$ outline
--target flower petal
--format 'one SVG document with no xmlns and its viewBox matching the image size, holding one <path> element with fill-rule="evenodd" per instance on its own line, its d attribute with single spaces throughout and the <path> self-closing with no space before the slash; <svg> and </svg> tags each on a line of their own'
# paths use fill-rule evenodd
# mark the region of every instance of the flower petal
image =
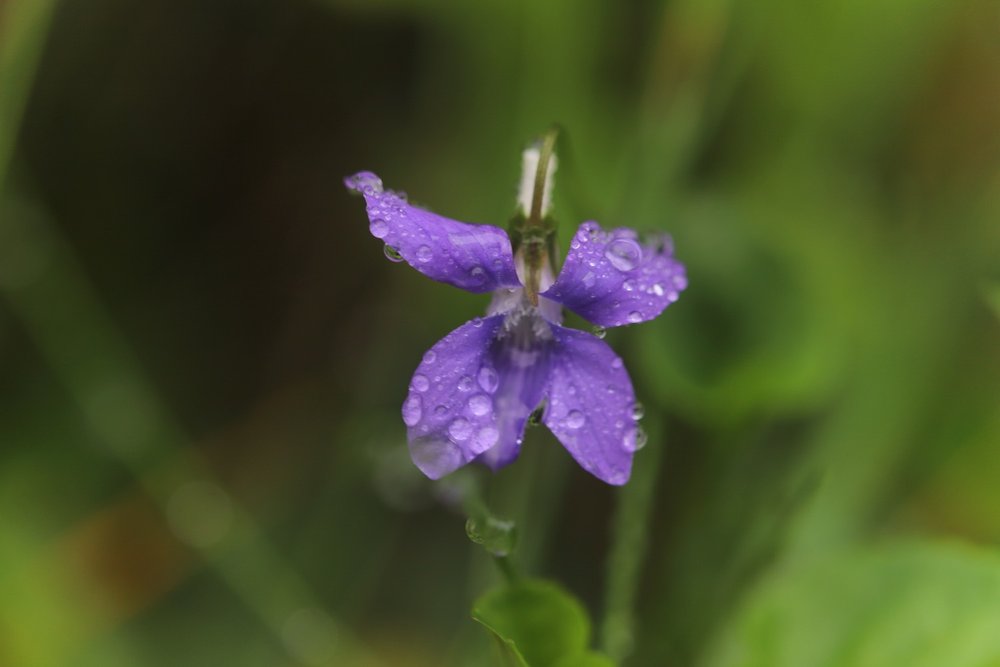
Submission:
<svg viewBox="0 0 1000 667">
<path fill-rule="evenodd" d="M 402 416 L 408 428 L 409 449 L 414 464 L 431 479 L 438 479 L 464 465 L 497 444 L 501 436 L 502 420 L 498 423 L 496 374 L 490 353 L 504 320 L 503 316 L 474 319 L 448 334 L 426 353 L 411 380 L 409 393 L 403 405 Z"/>
<path fill-rule="evenodd" d="M 548 389 L 548 403 L 543 420 L 546 425 L 583 468 L 600 479 L 612 485 L 621 485 L 629 480 L 633 455 L 642 437 L 634 414 L 635 398 L 630 379 L 621 359 L 600 339 L 584 331 L 552 326 L 555 338 Z"/>
<path fill-rule="evenodd" d="M 672 245 L 664 234 L 656 244 L 641 244 L 633 230 L 620 228 L 605 232 L 593 221 L 581 225 L 571 242 L 571 247 L 557 280 L 543 295 L 562 304 L 596 325 L 607 327 L 638 323 L 655 318 L 671 303 L 677 300 L 679 292 L 688 285 L 684 266 L 673 257 Z"/>
<path fill-rule="evenodd" d="M 504 231 L 494 226 L 469 224 L 452 220 L 409 204 L 403 195 L 383 189 L 382 181 L 372 172 L 361 172 L 345 179 L 345 184 L 348 188 L 362 193 L 366 201 L 371 233 L 395 251 L 414 268 L 431 278 L 476 293 L 485 293 L 501 287 L 519 287 L 510 240 Z"/>
<path fill-rule="evenodd" d="M 489 358 L 493 367 L 484 367 L 479 378 L 486 389 L 495 384 L 495 402 L 499 439 L 496 445 L 479 456 L 479 461 L 496 470 L 512 462 L 518 456 L 528 418 L 543 399 L 549 375 L 552 340 L 550 325 L 537 313 L 522 311 L 506 315 L 503 329 L 491 348 Z"/>
</svg>

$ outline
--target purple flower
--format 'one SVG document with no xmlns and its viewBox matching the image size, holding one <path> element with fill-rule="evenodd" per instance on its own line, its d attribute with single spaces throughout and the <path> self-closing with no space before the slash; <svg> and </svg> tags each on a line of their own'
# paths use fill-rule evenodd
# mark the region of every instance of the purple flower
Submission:
<svg viewBox="0 0 1000 667">
<path fill-rule="evenodd" d="M 557 278 L 552 276 L 552 232 L 539 223 L 547 209 L 552 173 L 543 147 L 541 165 L 538 148 L 525 151 L 525 170 L 520 199 L 521 215 L 512 227 L 516 251 L 508 234 L 494 226 L 457 222 L 409 204 L 403 195 L 384 189 L 380 178 L 366 171 L 345 179 L 346 187 L 360 192 L 366 200 L 371 234 L 384 242 L 390 259 L 403 260 L 430 278 L 473 292 L 494 294 L 485 318 L 476 318 L 453 331 L 427 351 L 414 374 L 402 409 L 412 460 L 424 474 L 435 480 L 476 459 L 496 470 L 517 458 L 528 418 L 544 401 L 543 422 L 584 469 L 609 484 L 622 485 L 629 479 L 633 455 L 644 439 L 637 419 L 642 416 L 622 360 L 597 335 L 561 326 L 563 305 L 601 328 L 642 322 L 657 317 L 687 285 L 684 266 L 673 258 L 671 243 L 665 235 L 644 243 L 632 229 L 620 228 L 606 231 L 594 222 L 583 222 L 571 240 L 569 253 Z M 531 189 L 531 177 L 537 169 L 540 178 Z"/>
</svg>

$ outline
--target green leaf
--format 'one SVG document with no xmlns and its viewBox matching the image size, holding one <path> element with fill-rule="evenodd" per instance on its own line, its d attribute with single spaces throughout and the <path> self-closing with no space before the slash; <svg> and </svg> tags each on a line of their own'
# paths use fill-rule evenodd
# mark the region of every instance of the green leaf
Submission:
<svg viewBox="0 0 1000 667">
<path fill-rule="evenodd" d="M 602 654 L 591 651 L 587 651 L 574 655 L 567 656 L 555 663 L 554 667 L 615 667 L 615 663 L 608 657 Z"/>
<path fill-rule="evenodd" d="M 522 580 L 487 592 L 475 603 L 472 614 L 474 619 L 492 631 L 506 648 L 531 667 L 574 667 L 578 665 L 601 665 L 593 662 L 559 662 L 568 656 L 575 657 L 586 653 L 590 632 L 590 623 L 584 608 L 577 600 L 556 584 L 542 580 Z"/>
<path fill-rule="evenodd" d="M 875 667 L 885 665 L 905 665 L 909 667 L 998 667 L 1000 660 L 1000 554 L 959 545 L 912 544 L 880 549 L 854 551 L 769 579 L 752 595 L 705 663 L 708 667 L 799 667 L 803 665 L 822 667 Z"/>
</svg>

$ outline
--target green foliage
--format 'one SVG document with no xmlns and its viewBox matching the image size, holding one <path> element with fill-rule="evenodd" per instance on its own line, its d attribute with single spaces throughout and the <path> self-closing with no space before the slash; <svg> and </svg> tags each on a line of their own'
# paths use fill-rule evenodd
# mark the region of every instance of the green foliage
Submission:
<svg viewBox="0 0 1000 667">
<path fill-rule="evenodd" d="M 512 584 L 500 587 L 482 596 L 474 605 L 473 618 L 486 627 L 495 637 L 507 664 L 534 667 L 603 667 L 613 664 L 608 658 L 587 650 L 590 638 L 591 623 L 584 608 L 577 600 L 555 583 L 543 580 L 520 580 Z"/>
<path fill-rule="evenodd" d="M 909 667 L 996 667 L 1000 662 L 1000 556 L 996 552 L 958 546 L 927 543 L 853 550 L 813 565 L 774 574 L 754 592 L 705 665 L 709 667 L 875 667 L 902 665 Z"/>
</svg>

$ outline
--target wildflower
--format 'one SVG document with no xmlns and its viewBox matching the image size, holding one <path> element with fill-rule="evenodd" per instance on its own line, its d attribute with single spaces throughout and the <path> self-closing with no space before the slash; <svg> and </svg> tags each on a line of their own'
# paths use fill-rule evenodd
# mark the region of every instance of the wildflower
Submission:
<svg viewBox="0 0 1000 667">
<path fill-rule="evenodd" d="M 346 187 L 360 192 L 366 200 L 371 234 L 385 243 L 388 258 L 406 262 L 429 278 L 475 293 L 493 293 L 486 317 L 476 318 L 453 331 L 428 350 L 412 377 L 402 411 L 413 462 L 426 475 L 435 480 L 475 460 L 496 470 L 516 459 L 530 415 L 544 402 L 542 421 L 583 468 L 608 484 L 623 485 L 630 476 L 633 454 L 645 442 L 638 421 L 642 414 L 622 360 L 597 335 L 561 326 L 563 305 L 601 328 L 639 323 L 657 317 L 687 285 L 685 269 L 674 257 L 672 246 L 665 234 L 643 243 L 634 230 L 621 228 L 605 231 L 595 222 L 584 222 L 572 238 L 568 255 L 557 278 L 554 273 L 554 231 L 548 213 L 555 159 L 552 154 L 553 134 L 542 145 L 525 150 L 519 214 L 512 225 L 513 240 L 499 227 L 454 221 L 408 203 L 403 195 L 384 189 L 380 178 L 366 171 L 345 179 Z"/>
</svg>

